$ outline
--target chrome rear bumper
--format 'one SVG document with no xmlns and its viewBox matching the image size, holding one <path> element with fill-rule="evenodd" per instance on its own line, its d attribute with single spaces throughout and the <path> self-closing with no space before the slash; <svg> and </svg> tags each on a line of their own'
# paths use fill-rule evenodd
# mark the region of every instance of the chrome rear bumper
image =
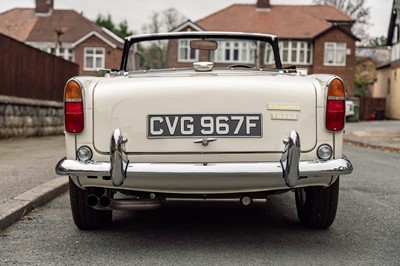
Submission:
<svg viewBox="0 0 400 266">
<path fill-rule="evenodd" d="M 303 177 L 320 177 L 335 176 L 351 174 L 353 169 L 351 162 L 346 158 L 324 161 L 300 161 L 300 141 L 298 133 L 293 130 L 290 134 L 288 140 L 284 140 L 286 145 L 280 161 L 274 162 L 234 163 L 139 163 L 129 162 L 125 147 L 126 139 L 122 137 L 121 132 L 117 129 L 112 136 L 110 148 L 110 162 L 93 162 L 95 161 L 83 162 L 64 158 L 56 165 L 56 173 L 60 175 L 83 176 L 110 176 L 113 186 L 118 187 L 122 185 L 126 178 L 151 179 L 163 178 L 164 180 L 173 179 L 179 177 L 186 177 L 192 180 L 197 179 L 201 180 L 209 178 L 222 179 L 226 180 L 230 178 L 236 179 L 241 178 L 260 178 L 279 177 L 284 179 L 287 186 L 291 188 L 296 186 L 298 180 Z"/>
</svg>

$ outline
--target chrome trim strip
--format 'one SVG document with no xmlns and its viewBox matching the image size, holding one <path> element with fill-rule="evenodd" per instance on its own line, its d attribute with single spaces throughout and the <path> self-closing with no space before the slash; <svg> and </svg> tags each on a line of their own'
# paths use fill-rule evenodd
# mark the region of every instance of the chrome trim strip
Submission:
<svg viewBox="0 0 400 266">
<path fill-rule="evenodd" d="M 341 100 L 345 101 L 345 97 L 332 96 L 328 96 L 328 98 L 326 99 L 331 100 Z"/>
<path fill-rule="evenodd" d="M 65 99 L 65 102 L 67 103 L 76 102 L 74 103 L 78 102 L 82 102 L 84 101 L 80 98 L 73 98 L 69 99 Z"/>
<path fill-rule="evenodd" d="M 124 39 L 127 40 L 132 41 L 151 38 L 158 38 L 158 39 L 162 38 L 186 36 L 188 35 L 191 36 L 199 36 L 197 37 L 208 36 L 212 37 L 215 36 L 237 37 L 248 38 L 256 38 L 254 37 L 263 38 L 269 38 L 273 40 L 277 38 L 277 36 L 276 35 L 257 33 L 235 32 L 212 31 L 201 31 L 197 32 L 192 31 L 188 32 L 178 32 L 158 33 L 144 34 L 129 36 Z"/>
</svg>

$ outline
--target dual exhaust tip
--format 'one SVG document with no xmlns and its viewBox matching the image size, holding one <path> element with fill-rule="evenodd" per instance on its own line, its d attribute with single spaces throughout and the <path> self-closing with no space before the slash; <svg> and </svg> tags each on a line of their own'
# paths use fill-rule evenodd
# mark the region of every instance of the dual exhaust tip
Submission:
<svg viewBox="0 0 400 266">
<path fill-rule="evenodd" d="M 90 194 L 87 198 L 86 201 L 87 205 L 93 208 L 99 206 L 97 207 L 103 208 L 107 208 L 111 205 L 112 201 L 112 200 L 110 197 L 102 195 L 100 198 L 94 194 Z"/>
</svg>

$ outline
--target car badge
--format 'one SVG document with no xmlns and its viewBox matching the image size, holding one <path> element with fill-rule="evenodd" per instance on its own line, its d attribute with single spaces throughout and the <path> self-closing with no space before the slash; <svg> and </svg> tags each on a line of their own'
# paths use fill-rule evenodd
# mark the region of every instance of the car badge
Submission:
<svg viewBox="0 0 400 266">
<path fill-rule="evenodd" d="M 300 104 L 267 104 L 267 110 L 271 110 L 288 111 L 300 111 L 301 109 L 301 108 Z"/>
<path fill-rule="evenodd" d="M 196 140 L 192 143 L 201 144 L 204 146 L 209 146 L 207 145 L 211 142 L 213 142 L 217 140 L 217 138 L 205 138 L 197 140 Z"/>
</svg>

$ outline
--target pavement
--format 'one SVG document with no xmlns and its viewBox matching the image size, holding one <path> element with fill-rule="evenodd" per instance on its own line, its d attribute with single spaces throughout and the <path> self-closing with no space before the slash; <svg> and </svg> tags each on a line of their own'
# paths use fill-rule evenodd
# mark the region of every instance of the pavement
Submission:
<svg viewBox="0 0 400 266">
<path fill-rule="evenodd" d="M 400 120 L 382 120 L 380 121 L 367 121 L 347 123 L 345 127 L 344 142 L 350 145 L 362 146 L 367 148 L 374 149 L 382 150 L 391 152 L 400 153 Z"/>
<path fill-rule="evenodd" d="M 54 171 L 54 166 L 65 154 L 64 140 L 63 136 L 5 140 L 0 140 L 0 231 L 15 222 L 25 217 L 33 209 L 45 204 L 68 190 L 68 177 L 64 176 L 58 177 Z M 348 145 L 360 146 L 371 149 L 377 149 L 391 152 L 400 153 L 400 121 L 388 120 L 382 121 L 372 121 L 347 123 L 345 128 L 344 141 Z"/>
<path fill-rule="evenodd" d="M 47 137 L 12 139 L 6 139 L 0 140 L 0 230 L 1 230 L 22 218 L 33 209 L 46 203 L 68 190 L 68 178 L 64 176 L 60 177 L 56 175 L 54 168 L 56 164 L 61 158 L 65 156 L 65 145 L 64 136 L 47 136 Z"/>
</svg>

